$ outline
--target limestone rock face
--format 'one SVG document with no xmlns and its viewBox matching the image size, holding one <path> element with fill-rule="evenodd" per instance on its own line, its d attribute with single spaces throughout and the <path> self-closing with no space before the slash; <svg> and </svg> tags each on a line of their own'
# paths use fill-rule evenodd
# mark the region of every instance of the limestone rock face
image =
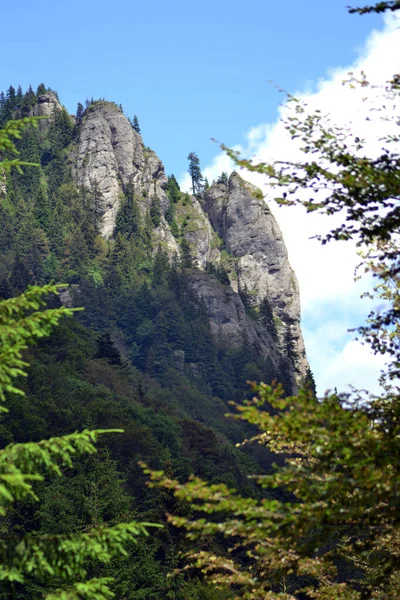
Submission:
<svg viewBox="0 0 400 600">
<path fill-rule="evenodd" d="M 243 180 L 237 173 L 232 173 L 228 184 L 215 184 L 205 191 L 203 206 L 208 215 L 212 225 L 224 241 L 227 250 L 235 259 L 239 290 L 247 294 L 253 306 L 259 307 L 265 298 L 271 304 L 281 350 L 283 354 L 290 348 L 298 382 L 305 377 L 308 366 L 300 326 L 300 301 L 297 279 L 289 263 L 287 252 L 280 229 L 274 217 L 262 197 L 260 190 Z"/>
<path fill-rule="evenodd" d="M 133 129 L 128 120 L 117 106 L 110 102 L 100 101 L 93 105 L 86 111 L 81 128 L 76 160 L 76 177 L 78 185 L 83 186 L 92 191 L 97 190 L 100 194 L 103 214 L 102 225 L 102 234 L 106 237 L 110 237 L 113 232 L 123 186 L 131 182 L 139 195 L 145 193 L 149 206 L 153 195 L 157 195 L 163 211 L 168 207 L 168 200 L 164 190 L 167 183 L 163 165 L 158 157 L 150 150 L 145 149 L 140 135 Z"/>
<path fill-rule="evenodd" d="M 265 326 L 249 317 L 239 295 L 228 285 L 223 285 L 213 276 L 198 270 L 192 270 L 186 274 L 189 285 L 196 296 L 204 302 L 213 335 L 222 343 L 234 348 L 239 347 L 245 343 L 254 350 L 256 354 L 269 361 L 278 378 L 283 369 L 289 374 L 293 388 L 297 387 L 291 364 L 289 366 L 287 356 L 281 353 L 274 338 Z"/>
<path fill-rule="evenodd" d="M 170 230 L 169 226 L 164 217 L 162 215 L 160 224 L 155 231 L 156 236 L 158 241 L 162 244 L 162 246 L 169 256 L 171 257 L 176 253 L 179 257 L 180 252 L 178 244 L 175 238 L 172 234 Z"/>
<path fill-rule="evenodd" d="M 190 220 L 187 227 L 182 228 L 183 235 L 190 245 L 195 266 L 196 265 L 203 270 L 207 262 L 219 261 L 219 251 L 215 244 L 216 234 L 205 212 L 204 212 L 198 199 L 193 196 L 190 199 Z"/>
<path fill-rule="evenodd" d="M 50 121 L 50 117 L 54 114 L 54 110 L 62 110 L 62 107 L 56 95 L 52 92 L 47 92 L 46 94 L 39 96 L 37 104 L 33 108 L 32 112 L 33 116 L 43 117 L 48 117 L 48 119 L 44 119 L 39 121 L 39 130 L 43 131 L 49 127 Z"/>
</svg>

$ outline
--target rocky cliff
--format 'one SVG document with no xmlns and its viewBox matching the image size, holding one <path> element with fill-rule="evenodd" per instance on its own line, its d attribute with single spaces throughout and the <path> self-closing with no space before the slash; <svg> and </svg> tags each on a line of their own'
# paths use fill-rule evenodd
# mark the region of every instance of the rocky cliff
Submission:
<svg viewBox="0 0 400 600">
<path fill-rule="evenodd" d="M 295 369 L 296 378 L 299 382 L 306 374 L 308 367 L 300 325 L 300 300 L 298 284 L 295 274 L 289 263 L 287 251 L 279 226 L 262 196 L 261 191 L 242 179 L 236 172 L 230 176 L 228 184 L 215 184 L 205 192 L 202 203 L 212 225 L 224 242 L 228 253 L 234 258 L 235 271 L 233 279 L 231 274 L 231 285 L 246 295 L 251 306 L 260 307 L 265 301 L 271 306 L 279 347 L 282 355 L 288 355 L 292 357 Z"/>
<path fill-rule="evenodd" d="M 215 183 L 198 198 L 186 196 L 185 201 L 174 207 L 176 227 L 173 234 L 166 218 L 170 200 L 166 192 L 167 180 L 162 162 L 153 151 L 144 146 L 142 138 L 133 128 L 118 106 L 110 102 L 100 101 L 93 104 L 85 111 L 72 161 L 77 184 L 101 195 L 102 219 L 101 233 L 106 238 L 113 237 L 116 217 L 120 205 L 123 191 L 129 183 L 133 186 L 143 215 L 150 209 L 151 198 L 157 198 L 162 214 L 154 232 L 155 237 L 171 255 L 179 254 L 183 238 L 187 242 L 195 268 L 188 271 L 188 280 L 195 294 L 205 303 L 212 330 L 217 337 L 235 346 L 247 339 L 258 354 L 267 357 L 278 368 L 285 368 L 294 383 L 301 384 L 307 374 L 308 366 L 300 326 L 300 307 L 298 283 L 288 260 L 287 251 L 279 228 L 260 191 L 233 172 L 227 183 Z M 209 271 L 210 264 L 222 268 L 229 279 L 222 284 Z M 37 114 L 52 104 L 52 98 L 38 102 Z"/>
</svg>

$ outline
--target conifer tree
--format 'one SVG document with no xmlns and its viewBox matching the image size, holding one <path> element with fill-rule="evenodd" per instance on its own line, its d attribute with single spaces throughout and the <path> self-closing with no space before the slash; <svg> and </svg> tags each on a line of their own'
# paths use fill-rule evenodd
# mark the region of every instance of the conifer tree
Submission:
<svg viewBox="0 0 400 600">
<path fill-rule="evenodd" d="M 76 118 L 76 125 L 79 127 L 81 125 L 83 116 L 84 109 L 83 105 L 79 102 L 77 105 Z"/>
<path fill-rule="evenodd" d="M 141 129 L 140 128 L 138 118 L 135 114 L 132 120 L 132 128 L 139 134 L 141 133 Z"/>
<path fill-rule="evenodd" d="M 220 176 L 218 177 L 217 182 L 218 184 L 222 184 L 227 185 L 228 183 L 228 175 L 226 171 L 222 172 Z"/>
<path fill-rule="evenodd" d="M 161 221 L 161 211 L 160 202 L 156 194 L 152 197 L 150 207 L 150 215 L 152 223 L 154 227 L 158 227 L 160 225 Z"/>
<path fill-rule="evenodd" d="M 180 188 L 178 183 L 174 175 L 172 174 L 168 177 L 167 188 L 167 194 L 169 198 L 172 203 L 176 203 L 179 202 L 180 198 Z"/>
<path fill-rule="evenodd" d="M 200 161 L 196 153 L 192 152 L 188 155 L 189 165 L 188 172 L 191 178 L 193 195 L 200 194 L 203 189 L 203 178 L 200 167 Z"/>
<path fill-rule="evenodd" d="M 184 268 L 193 268 L 193 259 L 191 250 L 189 242 L 184 238 L 183 238 L 180 245 L 181 251 L 181 266 Z"/>
<path fill-rule="evenodd" d="M 38 96 L 44 95 L 47 93 L 47 89 L 44 83 L 40 83 L 36 91 L 36 95 L 38 99 L 40 97 Z"/>
</svg>

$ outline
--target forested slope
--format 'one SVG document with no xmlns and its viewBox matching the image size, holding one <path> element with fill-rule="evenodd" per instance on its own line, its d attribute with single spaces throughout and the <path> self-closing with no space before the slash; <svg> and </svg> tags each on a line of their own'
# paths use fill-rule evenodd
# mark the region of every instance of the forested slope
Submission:
<svg viewBox="0 0 400 600">
<path fill-rule="evenodd" d="M 246 380 L 281 381 L 289 393 L 306 379 L 308 370 L 301 338 L 297 284 L 279 231 L 268 209 L 263 208 L 255 191 L 235 174 L 195 197 L 181 192 L 174 176 L 166 177 L 161 162 L 144 143 L 118 106 L 101 100 L 79 108 L 75 117 L 69 115 L 53 92 L 41 84 L 36 92 L 11 88 L 1 96 L 0 123 L 32 114 L 48 116 L 37 129 L 27 127 L 18 143 L 21 160 L 40 165 L 9 172 L 0 183 L 0 296 L 7 299 L 24 291 L 27 286 L 51 281 L 70 284 L 59 295 L 64 303 L 86 309 L 59 327 L 53 336 L 28 353 L 31 366 L 27 379 L 20 382 L 27 397 L 12 397 L 0 427 L 1 444 L 46 438 L 85 428 L 123 428 L 126 433 L 107 437 L 97 455 L 83 460 L 63 477 L 38 486 L 41 503 L 39 512 L 27 503 L 18 505 L 6 526 L 15 530 L 54 533 L 80 531 L 93 524 L 123 520 L 128 515 L 159 522 L 176 507 L 173 495 L 148 487 L 137 461 L 142 460 L 182 480 L 194 473 L 210 481 L 223 481 L 245 493 L 258 494 L 248 477 L 256 459 L 266 471 L 271 465 L 266 451 L 249 456 L 234 446 L 250 431 L 241 423 L 224 419 L 230 399 L 242 399 L 248 392 Z M 166 579 L 166 573 L 179 564 L 178 552 L 188 545 L 179 531 L 168 526 L 162 533 L 133 547 L 127 560 L 112 566 L 118 598 L 218 598 L 197 580 Z M 43 590 L 33 579 L 30 585 L 0 591 L 0 598 L 40 598 Z M 242 204 L 247 202 L 249 221 L 240 226 Z M 258 231 L 261 243 L 253 248 L 247 236 L 254 240 Z"/>
</svg>

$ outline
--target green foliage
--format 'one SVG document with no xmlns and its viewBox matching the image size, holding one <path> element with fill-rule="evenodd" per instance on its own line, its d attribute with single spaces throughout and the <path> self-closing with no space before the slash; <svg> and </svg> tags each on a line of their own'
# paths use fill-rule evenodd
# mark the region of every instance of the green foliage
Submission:
<svg viewBox="0 0 400 600">
<path fill-rule="evenodd" d="M 241 493 L 257 494 L 255 486 L 246 476 L 255 470 L 251 457 L 259 458 L 260 454 L 235 449 L 233 444 L 252 432 L 249 426 L 223 419 L 229 398 L 241 399 L 246 378 L 270 380 L 280 376 L 273 364 L 256 356 L 247 339 L 236 349 L 212 336 L 204 305 L 195 298 L 184 270 L 194 266 L 188 241 L 182 241 L 182 259 L 169 258 L 163 243 L 156 245 L 154 229 L 160 206 L 144 212 L 150 201 L 139 196 L 131 184 L 125 185 L 113 236 L 105 241 L 98 233 L 104 204 L 100 189 L 77 188 L 70 171 L 80 128 L 59 111 L 48 127 L 15 138 L 20 159 L 40 161 L 41 168 L 6 173 L 6 197 L 0 200 L 0 294 L 8 300 L 31 284 L 46 285 L 53 279 L 70 283 L 62 292 L 64 303 L 86 306 L 75 318 L 60 322 L 50 338 L 37 337 L 35 348 L 24 348 L 21 360 L 31 363 L 26 376 L 9 382 L 26 395 L 7 394 L 9 410 L 0 423 L 0 446 L 34 444 L 48 438 L 61 440 L 72 431 L 92 432 L 124 428 L 124 436 L 101 436 L 98 454 L 79 454 L 71 438 L 68 442 L 75 451 L 68 465 L 54 455 L 53 468 L 35 467 L 25 473 L 40 476 L 27 482 L 33 492 L 11 504 L 2 531 L 15 540 L 71 540 L 98 527 L 109 529 L 120 523 L 158 521 L 166 511 L 181 511 L 189 517 L 190 507 L 173 499 L 172 493 L 148 488 L 136 461 L 142 459 L 178 478 L 187 478 L 191 473 L 238 488 Z M 51 594 L 71 598 L 107 595 L 107 587 L 126 600 L 169 598 L 198 600 L 228 598 L 230 593 L 180 575 L 167 578 L 167 573 L 183 564 L 178 554 L 190 547 L 182 532 L 168 526 L 155 535 L 129 539 L 123 545 L 128 555 L 114 553 L 99 545 L 99 552 L 108 562 L 100 565 L 92 553 L 79 569 L 87 570 L 88 583 L 78 574 L 65 579 L 59 570 L 44 575 L 23 572 L 24 583 L 4 583 L 0 593 L 1 600 L 39 599 Z M 180 243 L 182 231 L 196 225 L 189 194 L 182 194 L 173 175 L 168 181 L 171 227 Z M 29 318 L 40 320 L 47 308 L 60 311 L 57 299 L 39 296 L 45 304 L 21 313 L 21 328 Z M 8 106 L 20 111 L 24 94 L 10 89 Z M 222 281 L 235 269 L 227 257 L 218 272 Z M 263 455 L 263 467 L 269 468 L 268 455 Z M 83 547 L 88 539 L 79 537 Z"/>
<path fill-rule="evenodd" d="M 364 247 L 360 272 L 374 275 L 377 282 L 369 296 L 382 307 L 371 312 L 366 324 L 358 329 L 365 343 L 390 360 L 381 378 L 382 393 L 378 396 L 354 390 L 348 395 L 328 394 L 317 400 L 311 370 L 307 375 L 304 387 L 297 395 L 286 397 L 280 385 L 253 384 L 254 399 L 234 404 L 237 412 L 232 418 L 258 428 L 243 444 L 254 442 L 281 457 L 270 472 L 253 476 L 265 495 L 244 495 L 224 483 L 209 483 L 195 476 L 184 484 L 162 471 L 149 471 L 153 486 L 172 491 L 178 500 L 190 503 L 194 516 L 168 514 L 168 522 L 185 530 L 188 538 L 196 544 L 196 551 L 187 552 L 185 570 L 196 568 L 217 588 L 229 588 L 235 597 L 249 600 L 313 598 L 317 600 L 396 600 L 400 594 L 399 544 L 400 534 L 399 489 L 400 400 L 398 382 L 400 369 L 399 318 L 399 155 L 389 144 L 399 140 L 397 114 L 393 118 L 393 134 L 381 140 L 383 147 L 378 158 L 366 156 L 366 143 L 355 132 L 349 133 L 333 126 L 320 112 L 309 114 L 306 105 L 290 95 L 287 103 L 294 108 L 286 121 L 288 132 L 303 143 L 304 161 L 254 164 L 227 150 L 239 166 L 268 175 L 270 183 L 286 190 L 275 200 L 284 205 L 302 204 L 308 212 L 318 211 L 329 216 L 342 212 L 343 219 L 321 241 L 353 239 Z M 387 98 L 398 101 L 399 80 L 396 74 L 383 91 L 382 107 Z M 399 9 L 399 2 L 383 2 L 353 12 L 380 12 Z M 265 304 L 259 314 L 267 327 L 274 322 L 270 307 Z M 374 89 L 374 107 L 368 118 L 380 117 Z M 350 85 L 370 86 L 363 74 L 360 83 L 353 78 Z M 210 547 L 210 539 L 225 541 L 216 549 Z M 307 189 L 307 199 L 300 193 Z M 245 296 L 244 303 L 252 304 Z M 315 195 L 320 190 L 322 199 Z"/>
<path fill-rule="evenodd" d="M 113 595 L 110 589 L 111 578 L 88 578 L 93 561 L 110 562 L 116 555 L 127 555 L 124 546 L 141 534 L 147 535 L 147 528 L 151 524 L 132 521 L 128 523 L 118 523 L 111 527 L 100 525 L 83 532 L 60 535 L 38 535 L 2 527 L 0 534 L 0 579 L 2 583 L 1 597 L 7 597 L 8 590 L 14 597 L 16 584 L 22 586 L 33 578 L 46 584 L 51 579 L 59 580 L 63 586 L 49 596 L 54 599 L 58 598 L 102 600 Z M 117 430 L 88 430 L 39 442 L 13 443 L 0 450 L 0 516 L 7 519 L 16 504 L 39 499 L 34 488 L 35 484 L 42 481 L 45 473 L 49 471 L 61 476 L 61 467 L 72 467 L 72 458 L 95 451 L 94 443 L 100 434 Z M 43 287 L 30 287 L 23 295 L 0 302 L 0 400 L 3 404 L 9 394 L 25 394 L 13 381 L 19 376 L 26 376 L 27 363 L 21 354 L 38 339 L 48 336 L 61 318 L 72 313 L 73 309 L 62 307 L 43 310 L 47 295 L 59 293 L 57 286 L 48 285 Z M 32 121 L 23 121 L 4 126 L 0 136 L 0 149 L 17 152 L 10 139 L 18 136 L 21 129 Z M 7 171 L 12 165 L 20 169 L 21 161 L 7 161 L 0 164 Z M 2 413 L 7 412 L 6 408 L 1 406 Z"/>
<path fill-rule="evenodd" d="M 182 238 L 180 246 L 181 246 L 181 262 L 183 267 L 186 268 L 192 268 L 193 266 L 193 259 L 189 242 L 185 239 L 187 238 Z"/>
<path fill-rule="evenodd" d="M 274 339 L 277 339 L 277 331 L 272 308 L 267 296 L 265 297 L 261 303 L 259 309 L 259 320 L 268 330 Z"/>
<path fill-rule="evenodd" d="M 9 120 L 0 131 L 0 153 L 6 152 L 12 154 L 19 154 L 13 139 L 21 139 L 22 135 L 21 132 L 28 126 L 37 127 L 38 118 L 34 117 L 26 117 L 19 120 Z M 14 168 L 16 168 L 19 173 L 23 174 L 22 167 L 25 166 L 37 166 L 37 164 L 23 161 L 17 158 L 11 159 L 5 158 L 0 163 L 0 169 L 7 172 Z"/>
<path fill-rule="evenodd" d="M 139 124 L 138 118 L 135 114 L 134 116 L 131 123 L 132 127 L 136 132 L 140 134 L 141 132 L 141 130 Z"/>
<path fill-rule="evenodd" d="M 203 189 L 203 178 L 200 167 L 200 161 L 196 153 L 192 152 L 188 155 L 189 165 L 188 172 L 191 178 L 193 195 L 200 194 Z"/>
<path fill-rule="evenodd" d="M 151 221 L 154 227 L 158 227 L 160 225 L 161 221 L 161 211 L 160 202 L 157 196 L 155 195 L 151 198 L 150 211 L 150 215 Z"/>
<path fill-rule="evenodd" d="M 222 184 L 227 185 L 228 183 L 228 173 L 224 171 L 224 173 L 223 171 L 219 177 L 218 176 L 217 182 L 218 184 Z"/>
<path fill-rule="evenodd" d="M 226 270 L 220 263 L 215 263 L 207 262 L 205 266 L 205 272 L 214 275 L 221 283 L 225 285 L 229 285 L 230 281 Z"/>
<path fill-rule="evenodd" d="M 174 491 L 178 499 L 191 502 L 193 510 L 209 514 L 229 514 L 223 521 L 189 520 L 175 515 L 168 518 L 170 522 L 187 530 L 189 538 L 200 543 L 211 535 L 222 535 L 232 543 L 233 553 L 230 558 L 201 549 L 187 556 L 191 564 L 202 570 L 216 585 L 236 586 L 238 597 L 251 599 L 276 598 L 296 598 L 300 588 L 304 588 L 317 599 L 352 598 L 396 598 L 400 589 L 400 576 L 397 551 L 398 531 L 397 492 L 400 474 L 392 459 L 398 452 L 398 424 L 399 404 L 397 398 L 383 406 L 381 401 L 372 403 L 368 411 L 362 408 L 351 408 L 334 395 L 318 400 L 305 390 L 295 397 L 282 398 L 282 388 L 262 385 L 252 387 L 257 397 L 243 405 L 235 405 L 240 414 L 236 418 L 257 426 L 261 432 L 251 440 L 269 446 L 272 451 L 286 455 L 285 466 L 272 474 L 256 476 L 257 484 L 266 489 L 286 489 L 295 500 L 284 502 L 269 498 L 261 500 L 242 496 L 223 484 L 209 485 L 197 478 L 183 485 L 159 472 L 151 472 L 152 480 Z M 354 580 L 339 584 L 336 578 L 338 560 L 356 564 L 360 574 Z M 242 562 L 240 548 L 246 551 L 247 560 Z M 278 591 L 283 581 L 287 587 L 285 593 Z M 265 405 L 271 406 L 277 412 L 262 410 Z"/>
<path fill-rule="evenodd" d="M 400 4 L 399 0 L 388 0 L 384 1 L 380 1 L 373 5 L 365 6 L 361 8 L 349 8 L 349 12 L 352 13 L 364 14 L 371 13 L 382 13 L 388 10 L 392 12 L 400 10 Z"/>
<path fill-rule="evenodd" d="M 177 204 L 180 200 L 180 190 L 179 185 L 174 175 L 172 173 L 172 175 L 168 177 L 167 188 L 166 192 L 171 202 Z"/>
<path fill-rule="evenodd" d="M 17 376 L 26 374 L 25 369 L 28 365 L 22 358 L 23 351 L 36 339 L 49 335 L 53 327 L 57 324 L 61 317 L 72 313 L 72 309 L 63 307 L 55 309 L 41 310 L 45 303 L 44 298 L 52 293 L 58 293 L 57 286 L 48 285 L 41 288 L 37 287 L 31 287 L 21 296 L 1 301 L 0 308 L 0 401 L 5 402 L 5 393 L 22 393 L 19 389 L 14 386 L 13 379 Z"/>
<path fill-rule="evenodd" d="M 116 219 L 116 233 L 120 233 L 128 238 L 132 236 L 138 237 L 141 233 L 142 221 L 137 200 L 134 195 L 133 189 L 128 187 L 120 206 Z"/>
</svg>

